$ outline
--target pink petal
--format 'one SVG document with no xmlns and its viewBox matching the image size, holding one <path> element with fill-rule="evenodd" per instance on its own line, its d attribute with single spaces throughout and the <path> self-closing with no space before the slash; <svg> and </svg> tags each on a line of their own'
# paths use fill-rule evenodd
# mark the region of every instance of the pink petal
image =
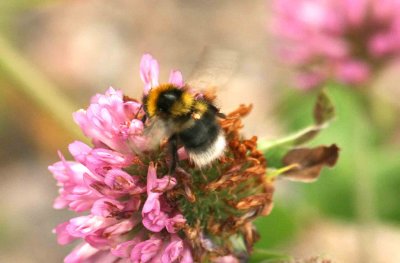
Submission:
<svg viewBox="0 0 400 263">
<path fill-rule="evenodd" d="M 142 209 L 142 215 L 143 215 L 152 211 L 156 211 L 158 213 L 160 210 L 160 205 L 159 196 L 161 195 L 154 193 L 153 193 L 149 195 L 148 196 L 144 205 Z"/>
<path fill-rule="evenodd" d="M 192 263 L 194 262 L 191 252 L 190 248 L 185 244 L 184 249 L 182 253 L 182 257 L 180 261 L 180 263 Z"/>
<path fill-rule="evenodd" d="M 184 224 L 186 221 L 182 214 L 178 214 L 171 218 L 168 218 L 166 224 L 166 228 L 169 233 L 176 233 L 178 230 L 176 226 L 178 224 Z"/>
<path fill-rule="evenodd" d="M 163 212 L 156 213 L 153 211 L 152 211 L 144 215 L 142 222 L 142 223 L 146 228 L 147 229 L 155 233 L 157 233 L 163 230 L 165 226 L 167 218 L 167 215 Z"/>
<path fill-rule="evenodd" d="M 153 185 L 152 192 L 161 193 L 171 189 L 177 184 L 177 179 L 171 176 L 165 176 L 163 177 L 155 180 Z"/>
<path fill-rule="evenodd" d="M 111 219 L 107 219 L 99 216 L 94 216 L 90 215 L 88 216 L 82 216 L 74 218 L 73 218 L 69 221 L 69 225 L 66 226 L 66 230 L 67 230 L 69 234 L 75 237 L 85 237 L 106 226 L 115 220 Z"/>
<path fill-rule="evenodd" d="M 62 197 L 60 196 L 58 197 L 57 197 L 53 203 L 53 208 L 56 209 L 62 209 L 67 207 L 69 202 Z"/>
<path fill-rule="evenodd" d="M 97 253 L 99 250 L 93 247 L 86 243 L 83 243 L 78 246 L 64 259 L 64 263 L 80 263 L 84 262 Z"/>
<path fill-rule="evenodd" d="M 119 201 L 108 198 L 102 198 L 95 201 L 91 209 L 91 214 L 96 215 L 104 217 L 108 217 L 113 214 L 121 211 L 124 207 Z"/>
<path fill-rule="evenodd" d="M 316 87 L 323 83 L 323 82 L 325 79 L 325 77 L 318 73 L 302 73 L 302 74 L 297 76 L 296 81 L 297 86 L 301 89 L 306 90 L 308 90 Z"/>
<path fill-rule="evenodd" d="M 131 261 L 134 263 L 144 263 L 148 262 L 158 253 L 161 248 L 163 242 L 162 241 L 159 237 L 155 236 L 154 236 L 147 240 L 139 243 L 132 249 L 131 254 Z"/>
<path fill-rule="evenodd" d="M 53 228 L 53 233 L 57 234 L 57 240 L 58 244 L 63 245 L 69 244 L 71 242 L 76 238 L 70 235 L 66 229 L 69 224 L 69 222 L 65 222 L 60 224 L 54 229 Z"/>
<path fill-rule="evenodd" d="M 69 151 L 74 158 L 78 161 L 81 162 L 82 158 L 82 156 L 84 156 L 90 152 L 93 149 L 84 143 L 79 141 L 75 141 L 68 146 Z"/>
<path fill-rule="evenodd" d="M 396 41 L 394 34 L 382 33 L 376 35 L 371 38 L 368 44 L 369 50 L 373 56 L 378 58 L 390 53 L 390 52 L 394 50 Z"/>
<path fill-rule="evenodd" d="M 143 207 L 142 212 L 142 222 L 145 227 L 149 230 L 153 232 L 160 232 L 165 226 L 167 222 L 167 215 L 163 212 L 161 210 L 161 205 L 159 199 L 160 194 L 151 193 L 148 197 Z"/>
<path fill-rule="evenodd" d="M 134 246 L 141 242 L 141 239 L 137 237 L 134 238 L 134 239 L 118 244 L 116 247 L 112 248 L 111 249 L 111 253 L 116 256 L 124 258 L 129 258 L 132 250 Z"/>
<path fill-rule="evenodd" d="M 103 235 L 107 236 L 108 237 L 112 235 L 118 236 L 126 233 L 130 231 L 139 221 L 139 220 L 134 221 L 130 219 L 126 220 L 124 220 L 120 222 L 110 226 L 104 229 Z"/>
<path fill-rule="evenodd" d="M 177 235 L 173 235 L 170 242 L 166 247 L 161 258 L 161 262 L 164 263 L 168 263 L 173 262 L 183 255 L 182 254 L 184 249 L 182 238 L 181 240 Z"/>
<path fill-rule="evenodd" d="M 177 87 L 183 87 L 184 85 L 182 74 L 181 72 L 176 70 L 173 70 L 170 72 L 169 81 L 167 81 Z"/>
<path fill-rule="evenodd" d="M 172 189 L 176 184 L 177 182 L 175 178 L 170 176 L 165 176 L 161 178 L 157 178 L 156 168 L 155 168 L 153 163 L 150 163 L 148 170 L 147 179 L 147 191 L 148 195 L 152 194 L 153 193 L 161 193 L 168 190 Z"/>
<path fill-rule="evenodd" d="M 361 84 L 368 80 L 368 79 L 370 75 L 370 71 L 368 66 L 366 63 L 359 61 L 353 60 L 351 61 L 347 61 L 342 63 L 338 65 L 336 70 L 339 80 L 343 81 L 344 83 L 353 84 Z"/>
<path fill-rule="evenodd" d="M 359 26 L 363 23 L 366 18 L 367 13 L 367 9 L 369 6 L 369 1 L 367 0 L 344 0 L 343 3 L 344 7 L 344 11 L 347 12 L 347 17 L 350 24 L 351 25 L 355 26 Z"/>
<path fill-rule="evenodd" d="M 154 186 L 157 182 L 156 183 L 157 178 L 156 169 L 153 163 L 150 163 L 148 170 L 147 177 L 147 191 L 148 195 L 149 195 L 154 192 L 152 191 L 154 187 Z"/>
<path fill-rule="evenodd" d="M 145 85 L 144 90 L 144 94 L 147 94 L 150 89 L 159 85 L 158 81 L 159 71 L 159 66 L 157 61 L 149 54 L 144 54 L 142 57 L 140 64 L 140 74 L 141 78 Z"/>
<path fill-rule="evenodd" d="M 184 147 L 182 147 L 178 149 L 178 156 L 179 160 L 187 160 L 189 157 Z"/>
<path fill-rule="evenodd" d="M 140 187 L 137 182 L 139 180 L 135 177 L 127 173 L 120 169 L 113 169 L 109 170 L 104 179 L 105 184 L 115 191 L 117 192 L 124 193 L 128 193 L 136 189 L 138 193 L 142 192 L 142 191 L 141 187 Z"/>
</svg>

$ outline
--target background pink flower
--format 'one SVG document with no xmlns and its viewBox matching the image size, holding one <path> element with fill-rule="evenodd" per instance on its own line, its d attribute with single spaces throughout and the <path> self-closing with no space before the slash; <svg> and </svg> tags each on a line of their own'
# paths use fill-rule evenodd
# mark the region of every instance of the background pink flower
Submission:
<svg viewBox="0 0 400 263">
<path fill-rule="evenodd" d="M 400 0 L 356 0 L 352 1 L 342 0 L 274 0 L 274 6 L 275 16 L 272 27 L 274 32 L 280 39 L 280 52 L 283 60 L 298 67 L 299 71 L 298 85 L 303 88 L 310 88 L 318 86 L 327 80 L 333 80 L 352 85 L 362 85 L 369 81 L 372 73 L 379 70 L 392 59 L 397 59 L 400 54 L 400 15 L 399 11 Z"/>
</svg>

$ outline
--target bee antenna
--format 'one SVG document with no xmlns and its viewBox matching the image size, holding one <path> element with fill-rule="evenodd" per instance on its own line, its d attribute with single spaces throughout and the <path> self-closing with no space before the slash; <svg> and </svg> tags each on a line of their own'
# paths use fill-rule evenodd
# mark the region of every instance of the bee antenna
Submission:
<svg viewBox="0 0 400 263">
<path fill-rule="evenodd" d="M 134 118 L 137 119 L 140 112 L 143 108 L 143 104 L 142 103 L 137 112 L 138 113 L 136 113 Z"/>
<path fill-rule="evenodd" d="M 140 112 L 143 108 L 143 101 L 140 107 L 135 116 L 135 118 L 136 120 Z M 145 97 L 152 91 L 153 87 L 152 85 L 145 96 L 144 94 L 144 98 Z M 146 115 L 145 115 L 142 120 L 144 122 L 146 118 Z"/>
</svg>

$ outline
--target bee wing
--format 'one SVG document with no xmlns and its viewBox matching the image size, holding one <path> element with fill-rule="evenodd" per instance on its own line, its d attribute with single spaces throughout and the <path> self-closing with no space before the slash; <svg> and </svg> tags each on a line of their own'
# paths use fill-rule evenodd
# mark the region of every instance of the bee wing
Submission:
<svg viewBox="0 0 400 263">
<path fill-rule="evenodd" d="M 237 66 L 239 56 L 237 52 L 232 50 L 220 49 L 212 48 L 208 47 L 203 50 L 200 58 L 186 83 L 189 87 L 194 89 L 202 93 L 215 93 L 215 89 L 224 86 L 232 76 Z"/>
<path fill-rule="evenodd" d="M 153 150 L 160 146 L 162 140 L 166 139 L 170 136 L 166 123 L 157 117 L 153 117 L 153 118 L 147 120 L 146 127 L 144 131 L 145 136 L 149 139 L 148 144 L 148 148 Z"/>
</svg>

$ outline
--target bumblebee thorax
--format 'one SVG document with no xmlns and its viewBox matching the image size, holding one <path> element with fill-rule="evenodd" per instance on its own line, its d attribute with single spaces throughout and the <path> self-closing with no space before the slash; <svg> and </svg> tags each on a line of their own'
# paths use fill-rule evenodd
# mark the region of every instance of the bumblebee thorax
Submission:
<svg viewBox="0 0 400 263">
<path fill-rule="evenodd" d="M 185 88 L 180 88 L 168 83 L 169 84 L 162 84 L 150 90 L 148 95 L 144 99 L 145 108 L 146 112 L 149 117 L 157 116 L 166 117 L 180 117 L 186 115 L 190 113 L 194 102 L 194 96 Z"/>
</svg>

